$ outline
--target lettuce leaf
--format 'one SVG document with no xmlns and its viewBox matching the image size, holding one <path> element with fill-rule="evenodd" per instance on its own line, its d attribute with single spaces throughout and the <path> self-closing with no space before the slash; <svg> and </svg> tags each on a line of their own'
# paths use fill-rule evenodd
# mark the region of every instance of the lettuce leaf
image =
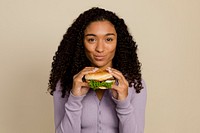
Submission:
<svg viewBox="0 0 200 133">
<path fill-rule="evenodd" d="M 89 82 L 90 89 L 91 88 L 94 90 L 98 89 L 100 87 L 105 87 L 109 89 L 109 87 L 110 89 L 113 83 L 111 82 L 107 83 L 109 82 L 103 82 L 105 81 L 101 82 L 92 80 Z"/>
</svg>

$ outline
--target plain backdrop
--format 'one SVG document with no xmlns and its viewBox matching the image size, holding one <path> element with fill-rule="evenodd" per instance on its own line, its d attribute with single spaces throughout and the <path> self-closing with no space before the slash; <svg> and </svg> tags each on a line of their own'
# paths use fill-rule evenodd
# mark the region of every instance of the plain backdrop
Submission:
<svg viewBox="0 0 200 133">
<path fill-rule="evenodd" d="M 124 19 L 139 48 L 138 52 L 139 58 L 142 63 L 142 69 L 143 77 L 147 85 L 148 93 L 146 111 L 146 120 L 145 133 L 196 133 L 200 132 L 200 125 L 199 127 L 200 118 L 200 56 L 200 0 L 125 0 L 121 1 L 113 0 L 31 0 L 0 0 L 0 98 L 0 133 L 54 133 L 53 101 L 52 96 L 47 93 L 48 82 L 52 59 L 63 36 L 67 29 L 78 15 L 89 8 L 96 6 L 111 10 Z"/>
</svg>

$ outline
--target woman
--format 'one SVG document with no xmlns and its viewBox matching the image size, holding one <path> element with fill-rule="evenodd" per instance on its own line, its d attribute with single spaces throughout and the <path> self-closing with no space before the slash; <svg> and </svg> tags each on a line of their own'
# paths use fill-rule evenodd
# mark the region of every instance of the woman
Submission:
<svg viewBox="0 0 200 133">
<path fill-rule="evenodd" d="M 68 29 L 61 42 L 53 59 L 52 68 L 49 81 L 49 90 L 54 98 L 54 112 L 56 133 L 137 133 L 143 133 L 144 129 L 146 97 L 146 90 L 144 82 L 141 77 L 140 63 L 136 52 L 137 50 L 137 46 L 132 37 L 129 33 L 123 19 L 119 18 L 115 13 L 99 8 L 92 8 L 79 15 L 79 16 Z M 93 91 L 89 86 L 88 83 L 83 81 L 84 75 L 97 71 L 100 68 L 109 72 L 118 82 L 112 85 L 111 89 Z"/>
</svg>

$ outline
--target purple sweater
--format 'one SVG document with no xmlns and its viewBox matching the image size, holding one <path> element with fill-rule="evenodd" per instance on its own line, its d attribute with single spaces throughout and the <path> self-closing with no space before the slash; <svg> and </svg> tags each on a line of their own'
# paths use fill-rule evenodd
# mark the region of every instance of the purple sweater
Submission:
<svg viewBox="0 0 200 133">
<path fill-rule="evenodd" d="M 144 131 L 145 116 L 146 96 L 146 87 L 143 80 L 142 82 L 144 87 L 140 93 L 136 93 L 134 88 L 129 88 L 128 92 L 128 96 L 124 101 L 120 101 L 112 97 L 110 90 L 106 90 L 101 100 L 100 101 L 93 90 L 89 90 L 89 91 L 86 95 L 78 97 L 74 96 L 72 93 L 68 94 L 65 98 L 61 98 L 61 87 L 59 81 L 56 87 L 56 90 L 53 95 L 54 99 L 54 113 L 55 127 L 56 133 L 143 133 Z"/>
</svg>

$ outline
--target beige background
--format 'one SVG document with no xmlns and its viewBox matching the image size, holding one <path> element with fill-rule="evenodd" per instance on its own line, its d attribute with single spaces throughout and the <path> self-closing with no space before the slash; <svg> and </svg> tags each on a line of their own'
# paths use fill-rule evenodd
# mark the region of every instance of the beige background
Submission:
<svg viewBox="0 0 200 133">
<path fill-rule="evenodd" d="M 145 133 L 196 133 L 200 132 L 200 128 L 199 124 L 200 120 L 200 63 L 200 0 L 126 0 L 122 1 L 110 0 L 86 0 L 82 1 L 78 0 L 0 0 L 0 75 L 0 133 L 54 133 L 53 116 L 53 108 L 52 97 L 46 93 L 50 68 L 51 68 L 52 57 L 58 46 L 67 28 L 78 15 L 85 10 L 93 6 L 98 6 L 106 8 L 115 12 L 120 16 L 124 18 L 130 30 L 139 46 L 139 57 L 143 65 L 142 67 L 143 77 L 145 79 L 148 89 L 148 98 L 146 112 L 146 122 Z"/>
</svg>

